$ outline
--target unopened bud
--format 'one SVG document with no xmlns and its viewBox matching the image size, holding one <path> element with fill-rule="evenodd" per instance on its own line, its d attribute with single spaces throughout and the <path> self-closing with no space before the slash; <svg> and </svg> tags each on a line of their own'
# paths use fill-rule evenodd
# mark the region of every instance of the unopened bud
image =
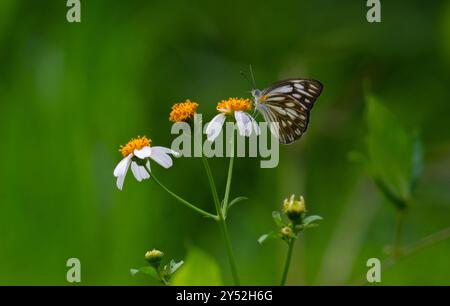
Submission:
<svg viewBox="0 0 450 306">
<path fill-rule="evenodd" d="M 160 263 L 162 258 L 164 255 L 164 253 L 158 250 L 154 249 L 150 251 L 147 251 L 145 255 L 145 259 L 149 262 L 150 265 L 155 266 L 159 266 Z"/>
<path fill-rule="evenodd" d="M 281 234 L 283 238 L 290 238 L 292 236 L 292 232 L 293 232 L 291 228 L 287 226 L 286 226 L 281 229 Z"/>
<path fill-rule="evenodd" d="M 299 220 L 299 219 L 305 211 L 305 202 L 303 196 L 302 197 L 301 195 L 299 200 L 295 200 L 295 195 L 292 195 L 289 200 L 285 198 L 283 205 L 283 210 L 284 212 L 291 221 L 295 222 Z"/>
</svg>

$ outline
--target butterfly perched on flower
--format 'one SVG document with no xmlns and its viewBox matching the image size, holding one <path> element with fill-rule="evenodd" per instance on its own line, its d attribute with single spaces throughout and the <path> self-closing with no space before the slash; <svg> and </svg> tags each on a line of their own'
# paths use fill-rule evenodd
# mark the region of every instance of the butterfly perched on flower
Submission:
<svg viewBox="0 0 450 306">
<path fill-rule="evenodd" d="M 290 144 L 299 139 L 305 132 L 307 128 L 311 109 L 322 91 L 323 85 L 318 81 L 310 79 L 297 78 L 280 81 L 263 90 L 253 89 L 252 93 L 255 109 L 259 111 L 269 125 L 272 133 L 277 136 L 281 144 Z"/>
</svg>

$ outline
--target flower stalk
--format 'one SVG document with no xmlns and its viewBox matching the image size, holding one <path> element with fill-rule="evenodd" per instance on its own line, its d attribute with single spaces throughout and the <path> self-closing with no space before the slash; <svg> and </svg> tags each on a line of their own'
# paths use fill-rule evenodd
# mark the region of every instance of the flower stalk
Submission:
<svg viewBox="0 0 450 306">
<path fill-rule="evenodd" d="M 223 209 L 222 209 L 224 217 L 226 218 L 228 209 L 229 201 L 229 195 L 231 186 L 231 182 L 233 173 L 234 159 L 234 132 L 232 135 L 231 145 L 232 149 L 231 149 L 233 153 L 230 158 L 229 163 L 228 173 L 226 186 L 223 204 Z"/>
<path fill-rule="evenodd" d="M 294 246 L 295 238 L 291 238 L 288 243 L 288 251 L 284 267 L 281 281 L 280 286 L 285 286 L 290 265 L 293 251 Z"/>
<path fill-rule="evenodd" d="M 202 159 L 203 163 L 209 182 L 215 205 L 218 219 L 217 217 L 216 221 L 218 222 L 225 244 L 231 271 L 233 279 L 235 285 L 239 286 L 240 283 L 237 271 L 237 266 L 232 246 L 227 227 L 223 210 L 221 206 L 211 169 L 208 162 L 207 158 L 203 156 Z M 229 176 L 226 181 L 231 181 L 230 172 L 229 171 Z M 228 187 L 228 194 L 229 192 L 229 184 L 227 183 Z M 225 206 L 225 200 L 224 203 Z"/>
<path fill-rule="evenodd" d="M 284 216 L 278 211 L 275 211 L 271 214 L 278 229 L 279 230 L 270 232 L 261 236 L 258 240 L 260 244 L 264 243 L 267 239 L 279 238 L 288 244 L 288 250 L 282 274 L 280 285 L 283 286 L 286 284 L 287 277 L 289 270 L 295 242 L 300 233 L 307 229 L 317 227 L 318 223 L 314 223 L 323 219 L 317 215 L 307 216 L 306 212 L 304 196 L 300 196 L 299 200 L 295 200 L 295 195 L 293 195 L 288 199 L 286 198 L 283 203 L 283 207 L 282 212 Z M 286 223 L 283 219 L 287 221 Z"/>
<path fill-rule="evenodd" d="M 187 201 L 173 192 L 158 180 L 154 174 L 153 172 L 152 175 L 152 179 L 162 188 L 174 198 L 181 203 L 187 207 L 200 214 L 205 217 L 211 218 L 215 220 L 218 220 L 218 216 L 212 214 L 205 211 L 191 203 Z M 147 171 L 150 175 L 150 171 L 146 168 Z"/>
</svg>

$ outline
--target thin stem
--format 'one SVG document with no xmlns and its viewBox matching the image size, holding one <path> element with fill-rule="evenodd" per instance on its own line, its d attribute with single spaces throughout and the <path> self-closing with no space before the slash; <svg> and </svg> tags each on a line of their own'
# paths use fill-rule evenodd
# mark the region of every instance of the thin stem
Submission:
<svg viewBox="0 0 450 306">
<path fill-rule="evenodd" d="M 401 244 L 403 232 L 404 224 L 405 213 L 403 210 L 399 210 L 397 216 L 396 226 L 396 230 L 394 239 L 394 243 L 392 252 L 392 256 L 395 258 L 399 257 L 401 254 Z"/>
<path fill-rule="evenodd" d="M 221 206 L 219 198 L 210 166 L 206 157 L 202 156 L 202 159 L 209 182 L 215 205 L 217 213 L 219 226 L 225 242 L 228 257 L 231 271 L 235 286 L 236 285 L 240 285 L 239 277 L 238 277 L 236 261 L 234 255 L 230 238 L 228 232 L 224 216 Z"/>
<path fill-rule="evenodd" d="M 228 174 L 225 192 L 223 204 L 223 213 L 225 218 L 226 218 L 228 209 L 229 199 L 230 190 L 231 186 L 231 182 L 233 173 L 234 157 L 234 151 L 232 155 L 230 158 L 229 163 Z"/>
<path fill-rule="evenodd" d="M 218 221 L 220 227 L 225 241 L 230 267 L 235 286 L 240 286 L 240 282 L 237 270 L 236 260 L 235 259 L 231 242 L 228 232 L 226 222 L 223 218 Z"/>
<path fill-rule="evenodd" d="M 403 252 L 404 256 L 407 256 L 420 250 L 426 247 L 445 240 L 450 238 L 450 227 L 449 227 L 437 232 L 432 234 L 416 242 L 409 245 L 409 246 L 405 247 Z"/>
<path fill-rule="evenodd" d="M 288 244 L 288 252 L 285 264 L 281 281 L 280 285 L 283 286 L 285 286 L 286 281 L 289 269 L 293 251 L 293 248 L 295 240 L 294 238 L 291 238 Z"/>
<path fill-rule="evenodd" d="M 222 215 L 221 212 L 221 206 L 219 198 L 215 184 L 211 169 L 209 165 L 208 161 L 206 157 L 202 156 L 202 159 L 205 170 L 206 171 L 210 186 L 215 206 L 219 219 L 220 219 Z"/>
<path fill-rule="evenodd" d="M 150 175 L 150 171 L 145 167 L 146 170 L 155 182 L 173 197 L 181 203 L 189 208 L 202 215 L 213 219 L 218 221 L 218 216 L 214 215 L 203 210 L 185 200 L 173 192 L 160 182 L 152 172 Z"/>
<path fill-rule="evenodd" d="M 165 277 L 161 270 L 161 267 L 156 267 L 157 274 L 160 280 L 164 285 L 168 286 L 169 284 L 168 280 Z"/>
<path fill-rule="evenodd" d="M 383 267 L 385 269 L 393 265 L 399 260 L 412 255 L 417 252 L 429 246 L 436 244 L 445 240 L 450 239 L 450 226 L 438 232 L 434 233 L 419 240 L 401 249 L 401 253 L 396 257 L 390 260 L 386 261 Z"/>
<path fill-rule="evenodd" d="M 380 270 L 384 271 L 393 266 L 397 262 L 402 259 L 406 258 L 427 247 L 434 245 L 445 240 L 450 239 L 450 226 L 438 232 L 434 233 L 419 240 L 410 244 L 409 246 L 403 247 L 401 253 L 395 258 L 391 257 L 384 261 Z M 353 282 L 356 285 L 360 284 L 364 284 L 366 279 Z"/>
</svg>

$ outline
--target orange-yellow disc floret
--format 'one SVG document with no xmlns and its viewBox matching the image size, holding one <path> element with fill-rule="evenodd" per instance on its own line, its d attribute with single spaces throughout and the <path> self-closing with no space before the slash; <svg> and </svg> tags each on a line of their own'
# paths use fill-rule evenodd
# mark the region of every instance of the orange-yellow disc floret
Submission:
<svg viewBox="0 0 450 306">
<path fill-rule="evenodd" d="M 126 145 L 121 145 L 119 150 L 124 157 L 125 157 L 134 152 L 135 149 L 139 150 L 147 146 L 151 146 L 151 140 L 145 136 L 141 137 L 139 136 L 136 138 L 134 138 L 129 141 Z"/>
<path fill-rule="evenodd" d="M 175 104 L 172 106 L 172 110 L 169 117 L 169 120 L 173 122 L 180 122 L 187 121 L 192 118 L 193 118 L 195 114 L 198 107 L 197 103 L 193 102 L 188 99 L 184 102 L 179 103 Z"/>
<path fill-rule="evenodd" d="M 234 112 L 235 111 L 248 111 L 252 109 L 252 103 L 250 99 L 240 98 L 230 98 L 227 100 L 223 100 L 217 104 L 217 110 L 221 112 L 226 114 L 230 114 Z"/>
</svg>

